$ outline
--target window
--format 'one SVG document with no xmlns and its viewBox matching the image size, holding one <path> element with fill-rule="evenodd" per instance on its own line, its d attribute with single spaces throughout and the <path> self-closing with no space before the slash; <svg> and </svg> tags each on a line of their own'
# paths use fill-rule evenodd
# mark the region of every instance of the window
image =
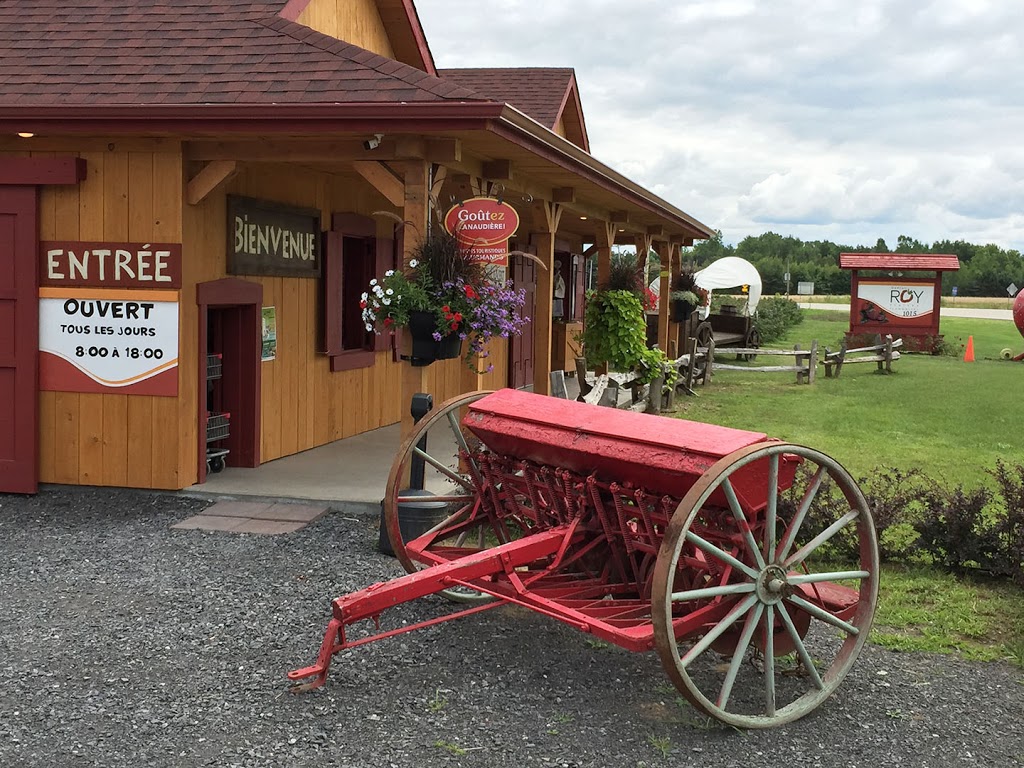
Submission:
<svg viewBox="0 0 1024 768">
<path fill-rule="evenodd" d="M 332 230 L 328 233 L 323 265 L 323 352 L 331 357 L 331 371 L 340 371 L 371 366 L 375 359 L 375 351 L 388 348 L 388 338 L 367 331 L 363 322 L 360 304 L 362 294 L 367 288 L 371 279 L 380 277 L 395 265 L 395 243 L 393 239 L 377 237 L 377 224 L 372 218 L 351 214 L 335 214 L 332 219 Z"/>
</svg>

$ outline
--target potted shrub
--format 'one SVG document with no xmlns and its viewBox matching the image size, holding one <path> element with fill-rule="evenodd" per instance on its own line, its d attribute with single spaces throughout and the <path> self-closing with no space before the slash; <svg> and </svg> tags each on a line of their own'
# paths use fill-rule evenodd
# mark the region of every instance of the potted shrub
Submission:
<svg viewBox="0 0 1024 768">
<path fill-rule="evenodd" d="M 487 356 L 486 345 L 495 336 L 506 338 L 519 333 L 527 319 L 519 314 L 525 303 L 525 290 L 515 290 L 509 282 L 502 286 L 488 282 L 483 264 L 475 260 L 456 238 L 441 228 L 437 228 L 415 248 L 407 269 L 388 270 L 381 280 L 373 279 L 361 298 L 362 316 L 368 331 L 393 334 L 398 328 L 407 328 L 412 340 L 411 364 L 417 366 L 428 365 L 436 360 L 458 357 L 465 341 L 469 344 L 465 356 L 467 365 L 475 370 L 478 355 Z"/>
<path fill-rule="evenodd" d="M 697 285 L 695 279 L 696 267 L 692 264 L 683 264 L 679 273 L 672 279 L 670 298 L 670 319 L 674 322 L 685 322 L 696 308 L 707 305 L 708 294 L 707 290 Z"/>
</svg>

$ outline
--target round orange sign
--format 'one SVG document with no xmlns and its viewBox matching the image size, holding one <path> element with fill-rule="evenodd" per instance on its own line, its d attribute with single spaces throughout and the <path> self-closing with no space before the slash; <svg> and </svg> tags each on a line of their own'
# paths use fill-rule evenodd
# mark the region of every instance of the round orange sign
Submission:
<svg viewBox="0 0 1024 768">
<path fill-rule="evenodd" d="M 497 245 L 505 242 L 515 233 L 519 225 L 519 216 L 515 209 L 506 203 L 491 198 L 480 197 L 467 200 L 452 207 L 447 213 L 444 220 L 445 228 L 456 236 L 458 240 L 471 248 Z"/>
</svg>

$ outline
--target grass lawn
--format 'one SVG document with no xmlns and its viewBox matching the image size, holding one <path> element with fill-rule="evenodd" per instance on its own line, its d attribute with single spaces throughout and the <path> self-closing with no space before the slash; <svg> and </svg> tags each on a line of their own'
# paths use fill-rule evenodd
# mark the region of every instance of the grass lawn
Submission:
<svg viewBox="0 0 1024 768">
<path fill-rule="evenodd" d="M 996 459 L 1024 460 L 1024 432 L 1019 425 L 1024 412 L 1024 363 L 1000 360 L 999 351 L 1009 346 L 1015 353 L 1024 350 L 1024 342 L 1011 321 L 944 318 L 941 329 L 947 341 L 958 344 L 973 336 L 976 362 L 966 363 L 959 357 L 907 354 L 893 364 L 892 375 L 879 374 L 874 364 L 846 365 L 838 379 L 827 379 L 820 365 L 813 385 L 796 385 L 794 373 L 717 372 L 711 385 L 697 389 L 698 397 L 678 400 L 678 417 L 760 432 L 822 450 L 843 464 L 856 478 L 865 477 L 881 467 L 916 468 L 947 483 L 973 487 L 990 482 L 986 470 L 994 467 Z M 814 338 L 822 347 L 837 349 L 850 320 L 846 313 L 823 310 L 804 310 L 805 320 L 773 347 L 790 348 L 797 342 L 806 350 Z M 779 357 L 762 358 L 750 365 L 783 364 Z"/>
<path fill-rule="evenodd" d="M 944 318 L 940 326 L 946 340 L 959 346 L 973 336 L 976 362 L 964 363 L 961 356 L 905 355 L 893 364 L 892 375 L 880 374 L 873 363 L 845 366 L 839 379 L 826 379 L 822 366 L 813 385 L 796 385 L 794 373 L 717 372 L 709 386 L 697 388 L 697 398 L 677 398 L 677 417 L 756 431 L 821 450 L 837 459 L 858 479 L 869 477 L 884 467 L 919 470 L 947 486 L 994 486 L 988 472 L 998 459 L 1024 463 L 1024 363 L 1000 360 L 1001 348 L 1024 351 L 1024 341 L 1011 321 Z M 960 653 L 978 659 L 1004 658 L 1024 667 L 1024 592 L 1010 585 L 955 577 L 934 568 L 884 567 L 873 641 L 897 649 Z M 804 320 L 774 347 L 808 349 L 812 340 L 836 350 L 850 321 L 846 312 L 804 310 Z M 750 365 L 779 365 L 782 357 L 760 357 Z"/>
</svg>

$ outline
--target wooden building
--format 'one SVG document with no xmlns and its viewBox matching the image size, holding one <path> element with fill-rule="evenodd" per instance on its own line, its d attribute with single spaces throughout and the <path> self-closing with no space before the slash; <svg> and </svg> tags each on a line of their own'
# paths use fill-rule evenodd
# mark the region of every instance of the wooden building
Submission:
<svg viewBox="0 0 1024 768">
<path fill-rule="evenodd" d="M 36 0 L 0 5 L 0 492 L 34 492 L 38 482 L 179 489 L 204 480 L 210 414 L 230 412 L 227 464 L 248 467 L 407 419 L 409 396 L 423 390 L 439 400 L 471 389 L 530 385 L 546 393 L 552 357 L 552 301 L 556 259 L 565 280 L 575 280 L 588 244 L 605 271 L 614 242 L 655 248 L 668 264 L 682 244 L 710 236 L 708 227 L 590 156 L 572 70 L 436 70 L 411 0 L 235 0 L 118 6 L 86 0 Z M 456 359 L 419 369 L 402 363 L 391 339 L 362 334 L 354 299 L 373 275 L 400 263 L 450 201 L 481 195 L 498 195 L 517 209 L 522 222 L 511 248 L 535 253 L 547 270 L 513 259 L 509 273 L 531 293 L 533 323 L 525 340 L 492 344 L 493 372 L 479 376 Z M 570 302 L 581 317 L 581 297 Z"/>
</svg>

